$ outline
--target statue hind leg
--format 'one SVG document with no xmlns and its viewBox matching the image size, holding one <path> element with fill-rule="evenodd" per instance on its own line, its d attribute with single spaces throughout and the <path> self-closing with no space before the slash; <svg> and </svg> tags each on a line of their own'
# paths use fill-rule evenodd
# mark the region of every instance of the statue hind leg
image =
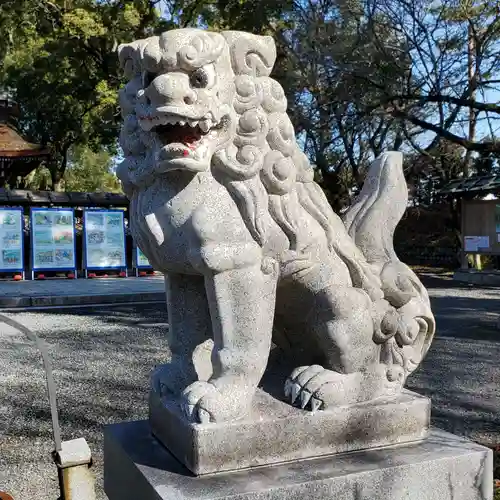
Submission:
<svg viewBox="0 0 500 500">
<path fill-rule="evenodd" d="M 285 386 L 285 395 L 291 399 L 292 403 L 296 401 L 304 408 L 309 407 L 313 410 L 358 403 L 371 400 L 384 395 L 389 395 L 398 389 L 398 385 L 387 381 L 385 365 L 380 363 L 380 347 L 373 340 L 375 310 L 373 303 L 365 291 L 353 287 L 347 282 L 332 279 L 332 283 L 315 292 L 316 300 L 307 323 L 308 333 L 313 335 L 323 356 L 323 365 L 302 366 L 295 369 L 287 380 Z M 324 280 L 325 268 L 312 266 L 308 278 L 308 282 L 314 282 L 314 274 L 321 273 Z M 331 276 L 340 276 L 333 271 Z"/>
</svg>

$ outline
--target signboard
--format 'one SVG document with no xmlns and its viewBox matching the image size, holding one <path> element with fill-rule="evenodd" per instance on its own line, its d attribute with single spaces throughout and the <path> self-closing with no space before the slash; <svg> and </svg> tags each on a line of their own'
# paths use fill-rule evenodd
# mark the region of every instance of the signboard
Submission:
<svg viewBox="0 0 500 500">
<path fill-rule="evenodd" d="M 477 251 L 482 248 L 490 248 L 489 236 L 465 236 L 464 241 L 465 245 L 465 251 Z"/>
<path fill-rule="evenodd" d="M 74 210 L 66 208 L 31 208 L 31 252 L 32 270 L 76 270 L 76 250 L 74 218 Z"/>
<path fill-rule="evenodd" d="M 106 269 L 127 268 L 125 239 L 124 212 L 120 210 L 84 210 L 84 269 Z"/>
<path fill-rule="evenodd" d="M 137 246 L 136 247 L 136 268 L 150 268 L 152 267 L 148 259 L 144 254 L 141 249 Z"/>
<path fill-rule="evenodd" d="M 496 233 L 500 233 L 500 205 L 496 205 L 495 208 L 495 219 Z"/>
<path fill-rule="evenodd" d="M 24 250 L 23 243 L 23 208 L 12 208 L 0 207 L 0 235 L 1 247 L 0 258 L 0 272 L 17 271 L 23 271 L 24 266 L 23 261 Z"/>
</svg>

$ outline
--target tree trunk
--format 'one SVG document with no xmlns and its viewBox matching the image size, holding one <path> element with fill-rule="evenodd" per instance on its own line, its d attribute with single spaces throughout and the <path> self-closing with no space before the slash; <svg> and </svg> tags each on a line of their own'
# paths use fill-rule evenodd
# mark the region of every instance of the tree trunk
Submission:
<svg viewBox="0 0 500 500">
<path fill-rule="evenodd" d="M 50 171 L 52 183 L 52 190 L 59 192 L 64 191 L 64 187 L 63 178 L 67 167 L 68 159 L 68 152 L 70 145 L 68 145 L 63 148 L 62 153 L 62 158 L 60 164 L 54 164 Z"/>
<path fill-rule="evenodd" d="M 468 34 L 468 79 L 469 93 L 468 100 L 475 100 L 476 96 L 477 80 L 477 69 L 475 59 L 476 43 L 471 25 L 469 23 Z M 478 111 L 471 106 L 469 109 L 469 121 L 468 140 L 474 142 L 475 140 Z M 464 177 L 468 177 L 469 175 L 472 157 L 472 151 L 468 148 L 464 157 L 463 172 Z"/>
</svg>

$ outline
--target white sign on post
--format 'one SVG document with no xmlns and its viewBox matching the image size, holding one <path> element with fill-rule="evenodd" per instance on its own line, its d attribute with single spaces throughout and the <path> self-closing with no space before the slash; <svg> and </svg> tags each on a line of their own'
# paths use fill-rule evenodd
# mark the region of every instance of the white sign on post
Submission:
<svg viewBox="0 0 500 500">
<path fill-rule="evenodd" d="M 489 236 L 464 236 L 464 243 L 465 251 L 469 251 L 473 252 L 477 251 L 482 248 L 489 248 L 490 246 L 489 240 Z"/>
<path fill-rule="evenodd" d="M 85 269 L 101 269 L 126 268 L 126 257 L 124 223 L 124 213 L 120 210 L 86 210 L 84 213 L 84 265 Z"/>
<path fill-rule="evenodd" d="M 0 208 L 0 240 L 1 244 L 0 261 L 0 271 L 11 271 L 15 270 L 22 271 L 24 267 L 23 264 L 23 225 L 22 220 L 23 216 L 23 212 L 21 208 Z"/>
</svg>

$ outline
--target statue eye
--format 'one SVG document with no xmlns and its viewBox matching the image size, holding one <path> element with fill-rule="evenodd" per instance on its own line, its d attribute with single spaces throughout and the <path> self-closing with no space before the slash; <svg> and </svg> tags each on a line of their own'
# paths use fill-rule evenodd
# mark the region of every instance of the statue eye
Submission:
<svg viewBox="0 0 500 500">
<path fill-rule="evenodd" d="M 153 81 L 158 75 L 157 73 L 153 73 L 148 71 L 145 71 L 143 74 L 143 88 L 147 88 Z"/>
<path fill-rule="evenodd" d="M 192 87 L 197 88 L 203 88 L 207 86 L 208 84 L 208 76 L 206 72 L 203 68 L 199 68 L 190 75 L 190 83 Z"/>
<path fill-rule="evenodd" d="M 191 87 L 196 88 L 205 88 L 210 89 L 215 85 L 216 81 L 216 75 L 215 68 L 213 64 L 208 64 L 203 67 L 197 69 L 190 74 L 190 83 Z"/>
</svg>

